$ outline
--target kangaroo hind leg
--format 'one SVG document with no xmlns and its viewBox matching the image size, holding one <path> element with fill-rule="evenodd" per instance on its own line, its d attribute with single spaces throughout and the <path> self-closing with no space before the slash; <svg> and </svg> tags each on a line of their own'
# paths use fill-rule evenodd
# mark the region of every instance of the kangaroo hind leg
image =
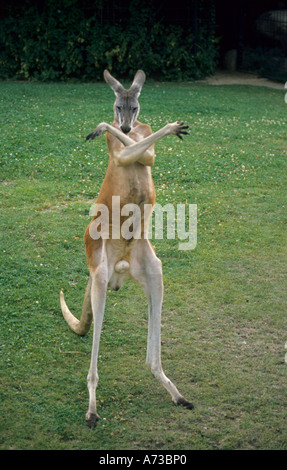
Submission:
<svg viewBox="0 0 287 470">
<path fill-rule="evenodd" d="M 137 252 L 132 272 L 134 279 L 142 286 L 147 297 L 149 308 L 148 338 L 147 347 L 146 363 L 153 374 L 170 394 L 174 403 L 183 406 L 188 409 L 193 409 L 193 405 L 184 398 L 170 379 L 165 374 L 162 368 L 161 359 L 161 313 L 163 294 L 162 269 L 161 262 L 156 256 L 150 244 L 147 240 L 141 240 L 138 245 L 142 245 Z"/>
</svg>

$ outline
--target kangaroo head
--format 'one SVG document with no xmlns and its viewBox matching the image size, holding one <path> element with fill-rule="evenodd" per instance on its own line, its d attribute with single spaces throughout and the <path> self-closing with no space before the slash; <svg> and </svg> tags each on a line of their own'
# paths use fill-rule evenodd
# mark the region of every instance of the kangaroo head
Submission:
<svg viewBox="0 0 287 470">
<path fill-rule="evenodd" d="M 142 70 L 138 70 L 135 76 L 132 84 L 129 90 L 127 90 L 122 86 L 120 82 L 113 77 L 106 69 L 104 75 L 105 80 L 113 90 L 116 96 L 116 100 L 114 104 L 114 114 L 116 122 L 118 123 L 121 130 L 126 134 L 130 132 L 135 121 L 139 113 L 140 109 L 138 98 L 140 94 L 141 90 L 146 78 L 145 74 Z"/>
</svg>

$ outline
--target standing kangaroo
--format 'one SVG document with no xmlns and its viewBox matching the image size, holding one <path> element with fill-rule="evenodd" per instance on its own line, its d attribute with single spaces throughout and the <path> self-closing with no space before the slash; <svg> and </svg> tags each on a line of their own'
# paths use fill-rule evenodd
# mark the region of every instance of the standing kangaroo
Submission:
<svg viewBox="0 0 287 470">
<path fill-rule="evenodd" d="M 149 126 L 136 120 L 140 109 L 138 98 L 145 80 L 145 74 L 140 69 L 136 74 L 131 87 L 128 91 L 105 69 L 104 78 L 116 95 L 114 106 L 114 120 L 112 124 L 100 123 L 86 139 L 91 140 L 106 133 L 109 157 L 107 172 L 96 202 L 107 207 L 111 215 L 113 210 L 113 197 L 120 196 L 120 207 L 130 203 L 139 206 L 141 217 L 138 228 L 142 237 L 126 239 L 122 236 L 115 238 L 111 236 L 111 224 L 108 228 L 110 235 L 106 237 L 95 237 L 93 233 L 96 213 L 85 232 L 84 238 L 87 260 L 90 276 L 86 291 L 80 320 L 74 317 L 66 305 L 63 292 L 60 293 L 60 300 L 63 316 L 73 331 L 80 335 L 87 334 L 93 319 L 94 323 L 91 361 L 87 381 L 89 396 L 89 406 L 86 416 L 89 426 L 94 428 L 99 418 L 96 407 L 96 389 L 98 381 L 97 364 L 100 338 L 104 314 L 107 288 L 118 290 L 127 279 L 134 279 L 143 289 L 148 299 L 149 311 L 148 336 L 146 362 L 151 371 L 171 395 L 173 402 L 189 409 L 194 408 L 179 392 L 175 386 L 164 374 L 161 363 L 161 313 L 163 294 L 162 269 L 161 262 L 156 256 L 151 244 L 145 235 L 146 214 L 144 215 L 144 206 L 152 207 L 155 203 L 155 191 L 150 168 L 155 162 L 154 143 L 169 135 L 175 135 L 182 139 L 182 134 L 189 134 L 184 130 L 189 127 L 182 122 L 169 123 L 154 134 Z M 120 223 L 128 219 L 120 214 Z"/>
</svg>

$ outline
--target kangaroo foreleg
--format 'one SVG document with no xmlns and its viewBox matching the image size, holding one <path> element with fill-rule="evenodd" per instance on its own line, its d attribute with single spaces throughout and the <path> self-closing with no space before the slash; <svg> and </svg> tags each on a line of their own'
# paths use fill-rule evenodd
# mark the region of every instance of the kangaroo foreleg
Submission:
<svg viewBox="0 0 287 470">
<path fill-rule="evenodd" d="M 115 159 L 118 166 L 126 166 L 140 160 L 145 152 L 156 142 L 169 135 L 175 135 L 182 139 L 182 136 L 189 133 L 185 130 L 189 127 L 182 122 L 177 122 L 170 124 L 168 124 L 158 131 L 141 140 L 136 142 L 118 129 L 104 122 L 98 125 L 96 129 L 92 133 L 87 136 L 86 140 L 91 140 L 97 136 L 101 136 L 105 130 L 109 132 L 120 140 L 125 147 L 118 154 L 114 154 Z"/>
<path fill-rule="evenodd" d="M 170 135 L 176 135 L 182 139 L 181 134 L 188 134 L 185 130 L 189 127 L 182 122 L 177 122 L 172 124 L 168 124 L 158 131 L 139 141 L 128 146 L 126 146 L 116 158 L 117 164 L 120 166 L 124 166 L 129 165 L 139 160 L 143 155 L 151 146 L 164 137 Z"/>
</svg>

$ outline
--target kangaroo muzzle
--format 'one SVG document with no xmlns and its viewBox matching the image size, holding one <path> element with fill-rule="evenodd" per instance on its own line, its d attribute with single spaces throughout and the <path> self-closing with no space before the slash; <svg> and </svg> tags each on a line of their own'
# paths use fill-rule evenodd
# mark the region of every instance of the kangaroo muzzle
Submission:
<svg viewBox="0 0 287 470">
<path fill-rule="evenodd" d="M 121 131 L 126 134 L 128 134 L 131 130 L 131 126 L 128 124 L 122 124 L 120 127 Z"/>
</svg>

